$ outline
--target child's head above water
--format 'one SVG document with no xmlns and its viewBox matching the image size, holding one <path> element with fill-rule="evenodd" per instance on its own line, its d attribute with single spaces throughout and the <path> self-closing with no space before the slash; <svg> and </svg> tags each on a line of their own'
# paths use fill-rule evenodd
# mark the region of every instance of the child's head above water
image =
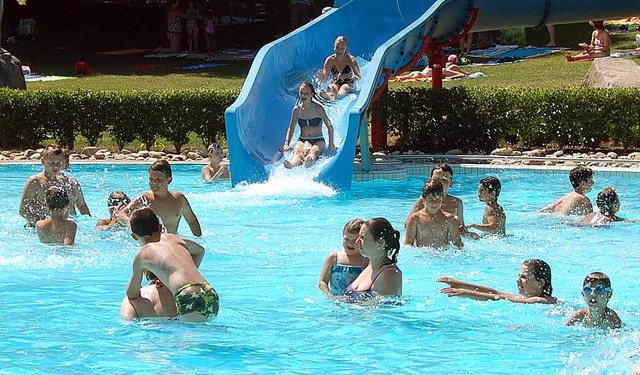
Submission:
<svg viewBox="0 0 640 375">
<path fill-rule="evenodd" d="M 215 153 L 221 156 L 223 156 L 224 152 L 223 146 L 217 143 L 213 143 L 215 144 L 211 144 L 208 148 L 208 153 L 210 156 Z"/>
<path fill-rule="evenodd" d="M 552 296 L 552 283 L 550 266 L 544 261 L 540 259 L 527 259 L 522 264 L 521 273 L 518 280 L 518 286 L 521 294 L 525 294 L 533 292 L 532 294 L 540 296 Z M 522 281 L 527 279 L 528 276 L 534 279 L 536 285 L 528 286 Z M 530 275 L 524 275 L 524 273 L 530 273 Z"/>
<path fill-rule="evenodd" d="M 65 158 L 63 150 L 59 145 L 55 144 L 48 144 L 44 149 L 42 155 L 41 162 L 44 166 L 45 172 L 51 172 L 56 174 L 61 171 L 65 168 Z"/>
<path fill-rule="evenodd" d="M 364 221 L 362 219 L 356 218 L 355 218 L 346 223 L 346 224 L 343 229 L 343 234 L 349 233 L 353 233 L 358 234 Z"/>
<path fill-rule="evenodd" d="M 351 220 L 344 226 L 343 233 L 343 248 L 345 252 L 351 255 L 359 253 L 359 250 L 356 241 L 359 235 L 361 227 L 364 222 L 362 219 L 357 218 Z"/>
<path fill-rule="evenodd" d="M 594 306 L 601 305 L 606 306 L 612 294 L 611 282 L 609 277 L 605 274 L 601 272 L 592 272 L 584 278 L 583 287 L 583 291 L 582 293 L 586 303 L 590 306 Z"/>
<path fill-rule="evenodd" d="M 572 185 L 574 189 L 581 189 L 580 183 L 587 182 L 593 177 L 593 172 L 591 168 L 581 166 L 577 166 L 570 171 L 569 178 Z"/>
<path fill-rule="evenodd" d="M 123 207 L 129 204 L 130 203 L 130 199 L 124 192 L 120 191 L 113 191 L 109 196 L 107 200 L 107 203 L 109 211 L 111 212 L 121 206 Z"/>
<path fill-rule="evenodd" d="M 596 203 L 601 213 L 606 216 L 612 216 L 616 214 L 620 207 L 620 203 L 618 195 L 616 191 L 613 188 L 609 187 L 601 191 L 597 196 Z"/>
<path fill-rule="evenodd" d="M 448 163 L 438 163 L 432 168 L 431 173 L 431 177 L 433 177 L 435 171 L 439 170 L 443 172 L 449 173 L 450 176 L 453 177 L 454 173 L 452 168 L 451 167 Z"/>
<path fill-rule="evenodd" d="M 154 171 L 162 172 L 167 178 L 171 178 L 172 176 L 172 169 L 168 161 L 164 160 L 158 160 L 151 164 L 149 168 L 149 172 Z"/>
<path fill-rule="evenodd" d="M 43 157 L 46 158 L 51 156 L 55 156 L 62 155 L 62 157 L 64 152 L 63 150 L 59 145 L 55 144 L 48 144 L 44 149 L 43 153 Z"/>
<path fill-rule="evenodd" d="M 484 178 L 479 181 L 479 192 L 485 190 L 489 194 L 493 201 L 497 201 L 498 198 L 501 191 L 501 184 L 498 178 L 491 176 L 489 176 Z M 492 195 L 495 194 L 495 196 Z"/>
<path fill-rule="evenodd" d="M 70 201 L 67 193 L 64 189 L 57 187 L 52 187 L 46 190 L 46 203 L 50 210 L 59 210 L 64 209 L 68 207 Z"/>
<path fill-rule="evenodd" d="M 444 191 L 443 184 L 439 181 L 433 181 L 429 180 L 424 183 L 422 191 L 422 198 L 425 199 L 430 196 L 439 197 L 443 197 L 444 193 Z"/>
<path fill-rule="evenodd" d="M 132 232 L 139 237 L 151 236 L 153 234 L 159 231 L 160 222 L 157 216 L 154 211 L 147 207 L 143 207 L 134 211 L 131 215 L 130 220 L 130 227 Z"/>
<path fill-rule="evenodd" d="M 440 181 L 436 180 L 427 180 L 423 186 L 422 193 L 422 198 L 425 210 L 430 214 L 434 214 L 440 210 L 443 204 L 444 192 L 445 190 L 443 185 Z"/>
</svg>

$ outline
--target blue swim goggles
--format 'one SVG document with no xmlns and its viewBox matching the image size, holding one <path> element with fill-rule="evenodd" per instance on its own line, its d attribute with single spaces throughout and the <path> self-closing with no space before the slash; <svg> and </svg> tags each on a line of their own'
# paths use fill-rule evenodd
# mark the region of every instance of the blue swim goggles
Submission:
<svg viewBox="0 0 640 375">
<path fill-rule="evenodd" d="M 583 290 L 584 294 L 589 295 L 594 291 L 598 294 L 604 294 L 604 293 L 612 291 L 613 289 L 602 284 L 597 284 L 594 289 L 593 287 L 589 285 L 584 286 Z"/>
</svg>

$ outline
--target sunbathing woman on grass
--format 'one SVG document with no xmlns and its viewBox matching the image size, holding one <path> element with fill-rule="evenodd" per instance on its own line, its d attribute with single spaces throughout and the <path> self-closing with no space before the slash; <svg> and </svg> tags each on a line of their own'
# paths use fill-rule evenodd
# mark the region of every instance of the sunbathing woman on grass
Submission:
<svg viewBox="0 0 640 375">
<path fill-rule="evenodd" d="M 570 52 L 567 52 L 565 56 L 568 62 L 577 61 L 589 61 L 595 58 L 606 57 L 610 55 L 610 51 L 611 39 L 609 33 L 604 26 L 604 21 L 590 21 L 591 26 L 594 27 L 590 44 L 584 43 L 578 45 L 584 49 L 583 52 L 575 56 L 571 56 Z"/>
<path fill-rule="evenodd" d="M 445 68 L 443 70 L 443 77 L 452 79 L 463 78 L 469 75 L 469 73 L 463 70 L 460 66 L 456 64 L 457 60 L 457 56 L 452 54 L 448 58 Z M 432 80 L 432 67 L 427 67 L 421 71 L 414 71 L 408 74 L 392 78 L 392 81 L 401 82 L 415 80 Z"/>
</svg>

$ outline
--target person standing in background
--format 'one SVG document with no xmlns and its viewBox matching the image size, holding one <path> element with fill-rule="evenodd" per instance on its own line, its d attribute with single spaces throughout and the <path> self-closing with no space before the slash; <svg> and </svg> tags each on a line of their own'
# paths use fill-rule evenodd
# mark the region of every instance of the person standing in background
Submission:
<svg viewBox="0 0 640 375">
<path fill-rule="evenodd" d="M 309 22 L 311 18 L 313 4 L 313 0 L 290 0 L 291 7 L 290 18 L 290 27 L 291 31 Z"/>
</svg>

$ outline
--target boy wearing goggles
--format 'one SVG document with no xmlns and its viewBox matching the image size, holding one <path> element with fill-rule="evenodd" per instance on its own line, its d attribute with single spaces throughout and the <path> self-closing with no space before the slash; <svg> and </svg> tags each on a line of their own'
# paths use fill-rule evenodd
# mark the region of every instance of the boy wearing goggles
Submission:
<svg viewBox="0 0 640 375">
<path fill-rule="evenodd" d="M 599 272 L 593 272 L 586 276 L 583 285 L 583 297 L 588 306 L 587 308 L 583 308 L 574 313 L 572 317 L 564 325 L 573 325 L 580 324 L 586 327 L 593 328 L 604 328 L 613 329 L 620 328 L 622 323 L 616 312 L 606 306 L 612 295 L 611 281 L 606 274 Z"/>
</svg>

